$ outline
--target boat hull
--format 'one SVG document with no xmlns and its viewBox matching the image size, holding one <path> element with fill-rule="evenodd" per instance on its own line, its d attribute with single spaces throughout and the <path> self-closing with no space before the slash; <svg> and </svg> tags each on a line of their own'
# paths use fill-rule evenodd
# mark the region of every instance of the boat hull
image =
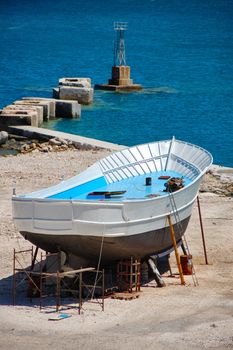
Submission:
<svg viewBox="0 0 233 350">
<path fill-rule="evenodd" d="M 172 240 L 169 225 L 163 228 L 141 233 L 136 235 L 120 237 L 105 237 L 95 236 L 73 235 L 60 235 L 56 236 L 47 234 L 48 235 L 26 232 L 20 232 L 29 241 L 47 251 L 53 252 L 64 251 L 67 255 L 71 254 L 78 257 L 87 263 L 97 263 L 99 259 L 102 245 L 101 263 L 104 264 L 121 259 L 126 259 L 131 257 L 131 256 L 143 258 L 153 254 L 162 254 L 166 255 L 172 247 Z M 181 239 L 181 234 L 177 224 L 173 225 L 177 242 Z M 184 233 L 187 227 L 190 217 L 190 216 L 181 221 L 183 232 Z"/>
</svg>

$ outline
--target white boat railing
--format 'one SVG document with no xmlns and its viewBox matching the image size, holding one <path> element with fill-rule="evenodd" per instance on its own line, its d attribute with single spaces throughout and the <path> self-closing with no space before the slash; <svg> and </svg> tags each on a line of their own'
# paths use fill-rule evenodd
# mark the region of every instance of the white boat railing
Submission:
<svg viewBox="0 0 233 350">
<path fill-rule="evenodd" d="M 172 147 L 175 141 L 175 137 L 173 136 L 172 140 L 171 140 L 169 149 L 168 154 L 166 161 L 165 167 L 164 170 L 166 171 L 168 167 L 169 161 L 172 154 Z"/>
<path fill-rule="evenodd" d="M 153 157 L 133 162 L 126 164 L 122 163 L 122 165 L 120 166 L 112 167 L 112 165 L 109 160 L 107 165 L 106 159 L 100 161 L 102 168 L 104 176 L 107 178 L 108 182 L 114 182 L 118 181 L 135 176 L 151 173 L 157 170 L 158 172 L 158 167 L 157 167 L 155 162 L 156 160 L 160 160 L 161 162 L 161 158 L 166 158 L 168 154 L 166 154 L 162 156 Z M 154 169 L 149 166 L 148 162 L 153 162 L 155 165 Z M 143 164 L 148 169 L 143 168 Z M 139 167 L 141 170 L 140 172 L 138 169 Z M 135 172 L 134 174 L 132 170 L 136 171 Z M 103 162 L 105 166 L 104 168 L 103 166 Z M 123 173 L 124 175 L 121 174 Z"/>
<path fill-rule="evenodd" d="M 107 157 L 99 162 L 103 173 L 107 181 L 110 183 L 118 181 L 132 177 L 150 173 L 157 171 L 163 171 L 174 170 L 193 180 L 205 170 L 212 161 L 211 155 L 206 151 L 200 147 L 181 141 L 176 140 L 174 137 L 171 141 L 156 142 L 125 149 Z"/>
</svg>

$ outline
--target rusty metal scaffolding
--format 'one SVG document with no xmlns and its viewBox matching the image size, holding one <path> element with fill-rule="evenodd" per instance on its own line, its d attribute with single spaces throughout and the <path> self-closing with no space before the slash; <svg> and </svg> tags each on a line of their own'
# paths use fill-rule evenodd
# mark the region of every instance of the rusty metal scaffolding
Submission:
<svg viewBox="0 0 233 350">
<path fill-rule="evenodd" d="M 119 287 L 119 289 L 123 291 L 127 291 L 131 293 L 140 291 L 140 258 L 134 259 L 136 258 L 131 257 L 130 260 L 122 260 L 117 263 L 117 283 Z"/>
<path fill-rule="evenodd" d="M 16 305 L 16 299 L 17 287 L 25 281 L 28 281 L 28 295 L 30 298 L 34 295 L 39 297 L 40 310 L 43 306 L 42 300 L 45 298 L 55 298 L 56 302 L 56 311 L 58 311 L 60 307 L 64 305 L 62 302 L 62 293 L 65 292 L 71 294 L 78 302 L 79 315 L 83 307 L 83 303 L 85 302 L 98 303 L 104 312 L 104 270 L 97 271 L 95 268 L 91 267 L 67 271 L 60 271 L 60 253 L 41 253 L 40 261 L 37 261 L 35 256 L 33 246 L 31 249 L 19 251 L 14 250 L 13 257 L 13 287 L 12 291 L 13 295 L 13 305 Z M 44 270 L 46 258 L 53 256 L 57 258 L 57 272 L 45 272 Z M 21 254 L 30 254 L 31 258 L 31 266 L 27 267 L 23 266 L 22 260 L 19 258 Z M 95 273 L 95 284 L 90 284 L 83 280 L 87 273 Z M 73 282 L 71 286 L 66 283 L 65 278 L 73 276 Z M 96 290 L 100 290 L 99 296 L 101 296 L 99 299 L 95 297 Z M 48 285 L 47 280 L 50 280 L 50 291 L 46 288 Z M 31 268 L 35 266 L 35 262 L 37 262 L 37 271 Z"/>
<path fill-rule="evenodd" d="M 36 260 L 36 255 L 38 250 L 37 247 L 34 253 L 34 248 L 33 246 L 29 249 L 17 251 L 14 248 L 13 255 L 13 284 L 12 293 L 13 301 L 13 305 L 15 305 L 16 301 L 16 292 L 18 287 L 24 283 L 27 279 L 31 281 L 35 288 L 37 287 L 31 277 L 31 271 L 37 261 Z M 24 265 L 28 263 L 29 261 L 30 263 L 30 267 L 25 267 Z"/>
</svg>

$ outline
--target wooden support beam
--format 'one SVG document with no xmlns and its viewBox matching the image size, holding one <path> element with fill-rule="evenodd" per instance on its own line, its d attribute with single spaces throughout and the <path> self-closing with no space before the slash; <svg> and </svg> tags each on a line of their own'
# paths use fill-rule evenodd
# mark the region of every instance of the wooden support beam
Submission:
<svg viewBox="0 0 233 350">
<path fill-rule="evenodd" d="M 150 267 L 152 271 L 156 282 L 158 287 L 165 287 L 165 283 L 162 278 L 157 268 L 156 264 L 155 259 L 154 260 L 151 256 L 147 261 L 147 262 Z"/>
</svg>

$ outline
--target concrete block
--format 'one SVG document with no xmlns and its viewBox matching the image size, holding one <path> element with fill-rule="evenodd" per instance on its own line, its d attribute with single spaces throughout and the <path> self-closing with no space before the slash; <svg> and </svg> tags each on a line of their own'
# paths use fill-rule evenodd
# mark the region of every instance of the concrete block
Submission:
<svg viewBox="0 0 233 350">
<path fill-rule="evenodd" d="M 130 66 L 113 66 L 112 69 L 112 77 L 113 78 L 109 79 L 109 85 L 132 85 L 134 80 L 130 79 Z"/>
<path fill-rule="evenodd" d="M 74 87 L 66 86 L 61 85 L 60 87 L 59 85 L 59 98 L 65 100 L 76 100 L 81 104 L 89 104 L 93 102 L 93 88 Z"/>
<path fill-rule="evenodd" d="M 119 92 L 127 92 L 138 91 L 143 89 L 141 85 L 140 84 L 122 85 L 118 85 L 100 84 L 96 84 L 95 87 L 96 90 L 116 91 Z"/>
<path fill-rule="evenodd" d="M 29 111 L 6 110 L 3 109 L 0 115 L 0 128 L 7 131 L 9 126 L 24 125 L 30 125 L 36 127 L 38 127 L 38 114 L 34 111 L 27 110 Z"/>
<path fill-rule="evenodd" d="M 42 126 L 41 125 L 43 122 L 43 107 L 39 106 L 23 105 L 12 104 L 5 107 L 4 110 L 8 110 L 23 111 L 32 111 L 37 113 L 38 117 L 38 126 Z"/>
<path fill-rule="evenodd" d="M 56 117 L 59 118 L 80 118 L 81 114 L 81 107 L 78 101 L 60 100 L 56 100 Z"/>
<path fill-rule="evenodd" d="M 59 99 L 59 88 L 53 88 L 53 98 L 55 99 Z"/>
<path fill-rule="evenodd" d="M 21 105 L 39 106 L 43 107 L 43 121 L 47 121 L 49 120 L 50 110 L 50 103 L 43 100 L 36 100 L 38 101 L 32 100 L 18 100 L 14 102 L 14 104 Z"/>
<path fill-rule="evenodd" d="M 74 77 L 72 78 L 63 78 L 59 79 L 59 85 L 67 86 L 80 87 L 84 87 L 91 88 L 91 79 L 89 78 L 79 78 Z"/>
<path fill-rule="evenodd" d="M 28 100 L 36 102 L 46 101 L 45 102 L 50 104 L 49 113 L 49 119 L 55 119 L 56 112 L 55 109 L 55 100 L 52 98 L 48 98 L 32 97 L 23 97 L 22 100 Z"/>
</svg>

